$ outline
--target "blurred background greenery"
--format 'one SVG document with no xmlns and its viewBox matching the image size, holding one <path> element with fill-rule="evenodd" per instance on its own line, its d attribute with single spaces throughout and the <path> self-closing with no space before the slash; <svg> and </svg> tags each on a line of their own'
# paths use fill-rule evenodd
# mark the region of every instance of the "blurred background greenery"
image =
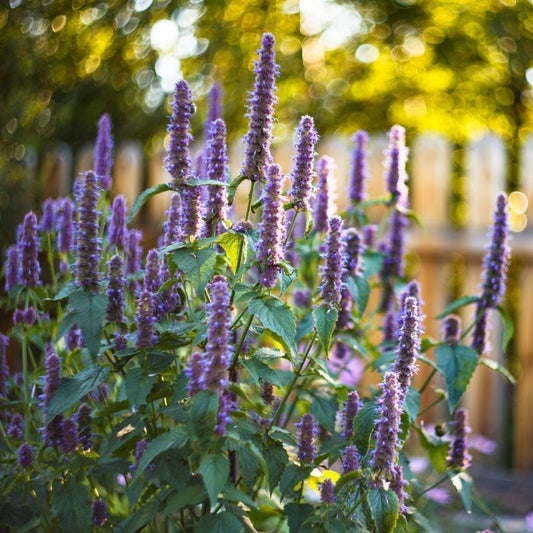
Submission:
<svg viewBox="0 0 533 533">
<path fill-rule="evenodd" d="M 444 133 L 457 144 L 487 129 L 502 135 L 511 150 L 533 129 L 533 5 L 527 0 L 366 0 L 346 2 L 339 0 L 109 0 L 4 0 L 0 9 L 0 137 L 0 242 L 12 237 L 18 211 L 13 198 L 33 192 L 33 186 L 26 178 L 30 168 L 38 168 L 45 149 L 59 142 L 66 142 L 75 150 L 94 139 L 96 119 L 107 110 L 112 116 L 117 143 L 128 137 L 143 141 L 147 157 L 162 147 L 170 97 L 175 81 L 184 76 L 190 83 L 199 109 L 194 124 L 196 136 L 200 136 L 206 110 L 205 97 L 216 80 L 224 86 L 224 116 L 234 137 L 244 134 L 246 96 L 253 83 L 252 63 L 263 31 L 275 33 L 280 71 L 275 138 L 280 142 L 289 138 L 301 113 L 313 114 L 321 135 L 338 132 L 349 133 L 361 128 L 376 132 L 401 122 L 411 134 L 426 130 Z"/>
</svg>

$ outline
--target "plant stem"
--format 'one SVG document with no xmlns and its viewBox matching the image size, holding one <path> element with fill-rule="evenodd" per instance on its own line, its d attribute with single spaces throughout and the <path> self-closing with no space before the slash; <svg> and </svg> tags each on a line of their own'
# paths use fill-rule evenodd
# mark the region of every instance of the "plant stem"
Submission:
<svg viewBox="0 0 533 533">
<path fill-rule="evenodd" d="M 414 498 L 414 502 L 417 502 L 420 497 L 427 492 L 438 486 L 446 480 L 448 479 L 448 478 L 447 474 L 423 490 Z"/>
<path fill-rule="evenodd" d="M 247 334 L 251 326 L 253 319 L 255 315 L 252 314 L 248 320 L 238 345 L 234 356 L 229 369 L 230 374 L 233 370 L 234 371 L 237 365 L 239 355 L 245 340 Z"/>
<path fill-rule="evenodd" d="M 253 198 L 254 191 L 255 187 L 255 181 L 251 181 L 250 189 L 249 191 L 248 198 L 248 202 L 247 206 L 245 219 L 248 220 L 250 215 Z"/>
<path fill-rule="evenodd" d="M 436 369 L 433 369 L 431 373 L 429 375 L 426 380 L 421 387 L 419 391 L 420 394 L 422 394 L 425 390 L 429 384 L 431 380 L 435 374 L 436 373 Z"/>
<path fill-rule="evenodd" d="M 30 434 L 30 426 L 29 391 L 28 361 L 26 336 L 22 336 L 22 355 L 23 377 L 23 385 L 24 407 L 24 434 L 26 442 L 30 441 L 29 440 Z"/>
<path fill-rule="evenodd" d="M 360 497 L 352 507 L 347 514 L 348 518 L 353 514 L 362 501 L 369 491 L 369 489 L 365 489 L 365 490 Z"/>
<path fill-rule="evenodd" d="M 436 400 L 419 412 L 417 416 L 421 416 L 423 414 L 428 411 L 443 400 L 443 395 Z"/>
<path fill-rule="evenodd" d="M 286 247 L 288 243 L 292 234 L 299 211 L 295 211 L 295 213 L 290 225 L 289 229 L 288 229 L 284 244 Z"/>
</svg>

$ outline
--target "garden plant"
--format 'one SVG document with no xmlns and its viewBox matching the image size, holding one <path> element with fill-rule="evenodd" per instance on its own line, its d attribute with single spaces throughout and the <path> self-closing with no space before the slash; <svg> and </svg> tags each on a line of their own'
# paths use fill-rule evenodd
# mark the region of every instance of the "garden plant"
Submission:
<svg viewBox="0 0 533 533">
<path fill-rule="evenodd" d="M 418 283 L 405 278 L 405 229 L 417 217 L 409 210 L 406 136 L 401 126 L 391 128 L 385 177 L 388 195 L 367 199 L 367 133 L 355 132 L 348 208 L 337 214 L 333 194 L 333 160 L 315 153 L 318 136 L 312 117 L 304 116 L 298 124 L 292 170 L 285 177 L 271 155 L 277 69 L 273 35 L 264 34 L 255 67 L 256 81 L 248 100 L 249 127 L 240 175 L 230 180 L 220 87 L 212 91 L 203 152 L 193 165 L 190 120 L 195 108 L 187 82 L 177 82 L 168 129 L 169 143 L 165 164 L 172 181 L 144 191 L 130 210 L 123 196 L 111 197 L 113 145 L 109 115 L 99 120 L 93 170 L 76 177 L 72 197 L 45 200 L 41 213 L 27 213 L 5 258 L 3 307 L 13 315 L 13 328 L 0 338 L 0 528 L 15 531 L 137 531 L 208 532 L 273 531 L 287 532 L 412 531 L 431 527 L 418 508 L 428 490 L 449 479 L 469 512 L 474 498 L 468 449 L 468 415 L 459 402 L 478 363 L 491 364 L 486 340 L 489 312 L 499 311 L 510 328 L 501 304 L 509 258 L 506 195 L 498 195 L 479 295 L 460 298 L 442 311 L 443 339 L 423 338 L 423 300 Z M 143 253 L 143 234 L 131 225 L 151 195 L 173 191 L 158 244 Z M 409 443 L 416 441 L 426 452 L 436 475 L 426 484 L 410 470 Z M 445 386 L 433 404 L 420 409 L 420 393 L 433 386 L 439 373 Z M 449 414 L 433 429 L 423 426 L 422 415 L 443 404 Z M 12 372 L 6 362 L 7 345 L 17 346 L 23 372 Z M 475 304 L 474 320 L 463 328 L 453 310 Z M 235 196 L 249 186 L 243 218 L 235 216 Z M 380 204 L 384 215 L 379 225 L 369 224 L 367 208 Z M 425 365 L 427 378 L 415 389 L 412 378 Z"/>
</svg>

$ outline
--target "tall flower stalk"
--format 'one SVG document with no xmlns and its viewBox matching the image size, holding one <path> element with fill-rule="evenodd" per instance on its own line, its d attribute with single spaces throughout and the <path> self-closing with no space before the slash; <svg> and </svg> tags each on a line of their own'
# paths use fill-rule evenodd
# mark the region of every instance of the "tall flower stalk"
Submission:
<svg viewBox="0 0 533 533">
<path fill-rule="evenodd" d="M 98 127 L 97 138 L 94 151 L 94 171 L 98 178 L 100 186 L 105 190 L 111 190 L 112 181 L 113 149 L 113 138 L 111 132 L 111 117 L 106 113 L 99 118 Z"/>
</svg>

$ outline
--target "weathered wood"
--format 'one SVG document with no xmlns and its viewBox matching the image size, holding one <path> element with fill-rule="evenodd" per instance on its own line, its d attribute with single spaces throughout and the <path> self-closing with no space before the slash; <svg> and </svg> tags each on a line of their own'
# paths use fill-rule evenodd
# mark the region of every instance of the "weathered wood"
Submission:
<svg viewBox="0 0 533 533">
<path fill-rule="evenodd" d="M 533 208 L 532 210 L 533 202 L 533 134 L 528 136 L 521 147 L 520 158 L 520 181 L 521 185 L 520 188 L 528 198 L 529 208 L 526 212 L 527 217 L 530 227 L 533 220 Z"/>
<path fill-rule="evenodd" d="M 165 192 L 156 195 L 149 199 L 147 203 L 147 208 L 148 222 L 152 228 L 162 222 L 165 216 L 165 212 L 169 207 L 171 192 Z M 161 183 L 165 183 L 171 181 L 170 176 L 166 170 L 164 164 L 164 158 L 167 154 L 161 151 L 157 153 L 149 160 L 148 177 L 148 187 L 152 187 Z"/>
<path fill-rule="evenodd" d="M 368 159 L 369 175 L 369 179 L 367 185 L 368 198 L 384 197 L 387 193 L 385 178 L 386 167 L 385 167 L 387 159 L 386 152 L 388 145 L 387 137 L 384 135 L 376 135 L 369 138 L 367 155 Z M 384 206 L 373 206 L 367 211 L 370 220 L 375 223 L 380 221 L 385 211 Z"/>
<path fill-rule="evenodd" d="M 70 191 L 70 186 L 72 167 L 72 152 L 70 148 L 67 144 L 63 143 L 55 147 L 45 155 L 42 166 L 42 174 L 43 198 L 55 198 L 68 195 Z"/>
<path fill-rule="evenodd" d="M 136 141 L 129 141 L 120 145 L 116 154 L 113 170 L 113 194 L 121 194 L 125 196 L 130 209 L 143 188 L 143 148 L 141 143 Z"/>
</svg>

